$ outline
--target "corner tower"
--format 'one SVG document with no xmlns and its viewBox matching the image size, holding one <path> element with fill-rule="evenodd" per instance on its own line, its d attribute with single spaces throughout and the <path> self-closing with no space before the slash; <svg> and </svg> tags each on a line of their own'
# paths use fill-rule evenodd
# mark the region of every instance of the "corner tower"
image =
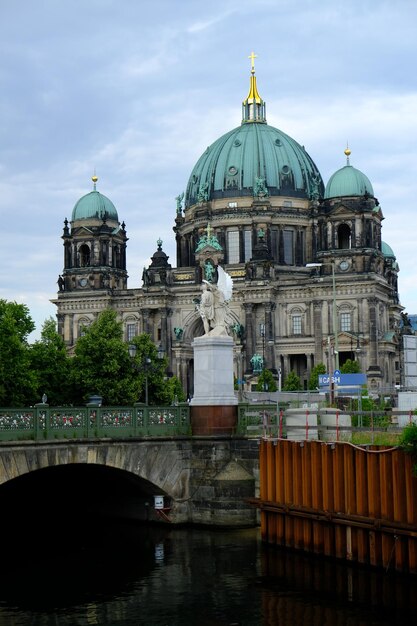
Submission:
<svg viewBox="0 0 417 626">
<path fill-rule="evenodd" d="M 70 226 L 65 218 L 62 238 L 64 242 L 64 269 L 58 281 L 60 292 L 72 292 L 81 290 L 122 289 L 127 287 L 126 254 L 126 245 L 127 239 L 124 222 L 120 225 L 116 209 L 111 200 L 99 192 L 96 188 L 98 177 L 92 176 L 93 190 L 78 200 L 73 208 Z"/>
</svg>

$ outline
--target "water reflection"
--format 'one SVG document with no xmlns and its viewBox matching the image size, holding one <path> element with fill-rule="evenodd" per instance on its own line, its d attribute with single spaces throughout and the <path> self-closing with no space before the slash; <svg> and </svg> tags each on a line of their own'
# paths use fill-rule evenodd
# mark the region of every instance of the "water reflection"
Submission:
<svg viewBox="0 0 417 626">
<path fill-rule="evenodd" d="M 0 584 L 0 626 L 85 626 L 92 624 L 119 626 L 136 626 L 143 624 L 154 626 L 268 625 L 355 626 L 417 623 L 417 580 L 379 573 L 261 546 L 256 530 L 226 532 L 203 529 L 152 527 L 94 521 L 95 525 L 77 529 L 77 533 L 63 536 L 52 545 L 45 539 L 35 552 L 29 542 L 22 551 L 11 550 L 11 563 L 3 562 Z"/>
</svg>

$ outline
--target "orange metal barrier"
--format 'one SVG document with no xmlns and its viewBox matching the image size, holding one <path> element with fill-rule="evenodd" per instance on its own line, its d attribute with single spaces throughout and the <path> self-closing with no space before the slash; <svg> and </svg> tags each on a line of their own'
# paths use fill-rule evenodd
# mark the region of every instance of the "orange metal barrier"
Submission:
<svg viewBox="0 0 417 626">
<path fill-rule="evenodd" d="M 417 477 L 412 475 L 412 459 L 400 449 L 376 447 L 366 449 L 346 443 L 327 443 L 312 441 L 299 442 L 286 440 L 261 440 L 260 445 L 260 497 L 257 503 L 261 510 L 261 530 L 263 540 L 273 544 L 399 571 L 417 573 Z"/>
</svg>

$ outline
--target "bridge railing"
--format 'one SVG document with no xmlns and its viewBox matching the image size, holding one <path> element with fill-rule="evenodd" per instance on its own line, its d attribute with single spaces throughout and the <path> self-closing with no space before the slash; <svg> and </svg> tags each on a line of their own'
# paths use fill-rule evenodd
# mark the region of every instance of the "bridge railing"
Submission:
<svg viewBox="0 0 417 626">
<path fill-rule="evenodd" d="M 33 440 L 44 440 L 76 438 L 116 438 L 157 436 L 165 437 L 190 434 L 190 410 L 187 404 L 175 406 L 162 407 L 152 406 L 118 407 L 50 407 L 43 405 L 18 409 L 12 408 L 0 408 L 0 441 Z"/>
<path fill-rule="evenodd" d="M 309 440 L 354 441 L 360 444 L 362 436 L 368 441 L 377 443 L 378 438 L 394 438 L 402 433 L 404 426 L 411 423 L 417 423 L 417 416 L 414 411 L 393 409 L 394 411 L 375 410 L 371 411 L 344 411 L 337 409 L 315 408 L 290 408 L 286 405 L 278 406 L 272 403 L 266 404 L 240 404 L 238 413 L 237 434 L 250 437 L 256 437 L 301 440 Z"/>
</svg>

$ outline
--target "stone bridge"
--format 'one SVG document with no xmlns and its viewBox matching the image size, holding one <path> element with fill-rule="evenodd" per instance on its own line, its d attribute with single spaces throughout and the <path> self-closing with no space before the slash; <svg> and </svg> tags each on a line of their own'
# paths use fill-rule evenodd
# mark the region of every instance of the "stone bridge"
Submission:
<svg viewBox="0 0 417 626">
<path fill-rule="evenodd" d="M 3 442 L 0 446 L 0 501 L 3 510 L 12 516 L 10 524 L 32 516 L 34 511 L 49 510 L 51 514 L 59 509 L 67 520 L 78 510 L 122 519 L 149 520 L 163 519 L 168 522 L 231 526 L 248 526 L 256 524 L 256 512 L 245 500 L 257 496 L 258 474 L 258 441 L 237 436 L 228 438 L 220 437 L 201 438 L 189 437 L 143 439 L 33 442 Z M 163 510 L 154 510 L 154 496 L 163 496 Z"/>
</svg>

